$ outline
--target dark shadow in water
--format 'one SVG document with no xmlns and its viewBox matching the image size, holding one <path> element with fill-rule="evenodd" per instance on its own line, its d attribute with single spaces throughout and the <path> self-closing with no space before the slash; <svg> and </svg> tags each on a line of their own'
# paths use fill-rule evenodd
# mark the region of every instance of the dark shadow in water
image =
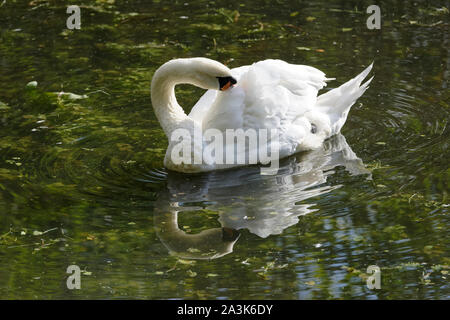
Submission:
<svg viewBox="0 0 450 320">
<path fill-rule="evenodd" d="M 256 166 L 203 174 L 189 175 L 169 172 L 167 176 L 167 190 L 159 195 L 154 216 L 154 224 L 159 238 L 172 255 L 187 259 L 215 259 L 232 252 L 234 245 L 239 238 L 239 230 L 244 229 L 262 238 L 283 233 L 284 229 L 296 224 L 299 216 L 313 212 L 314 203 L 298 203 L 324 194 L 342 186 L 338 185 L 331 186 L 326 184 L 327 178 L 336 166 L 343 166 L 352 175 L 368 174 L 371 179 L 370 173 L 349 146 L 344 136 L 339 134 L 326 141 L 322 149 L 292 156 L 282 161 L 277 175 L 269 176 L 260 175 L 260 169 Z M 218 211 L 221 227 L 204 230 L 196 234 L 188 234 L 178 227 L 178 213 L 203 209 Z"/>
</svg>

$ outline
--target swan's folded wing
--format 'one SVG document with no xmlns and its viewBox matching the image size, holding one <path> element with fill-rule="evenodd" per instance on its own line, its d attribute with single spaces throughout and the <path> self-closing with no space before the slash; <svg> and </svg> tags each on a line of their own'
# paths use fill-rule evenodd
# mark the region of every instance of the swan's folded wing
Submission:
<svg viewBox="0 0 450 320">
<path fill-rule="evenodd" d="M 252 127 L 259 123 L 258 127 L 277 128 L 282 130 L 288 128 L 290 124 L 305 113 L 313 108 L 316 103 L 318 91 L 323 88 L 326 84 L 327 79 L 322 71 L 309 66 L 289 64 L 280 60 L 265 60 L 260 62 L 253 64 L 242 77 L 241 84 L 245 89 L 246 94 L 244 116 L 244 122 L 247 126 Z"/>
<path fill-rule="evenodd" d="M 310 124 L 304 118 L 304 114 L 314 108 L 317 100 L 317 92 L 326 85 L 326 78 L 324 73 L 313 67 L 298 65 L 292 65 L 280 60 L 267 60 L 232 70 L 232 74 L 238 81 L 235 87 L 224 92 L 217 93 L 209 98 L 201 99 L 192 112 L 196 119 L 202 119 L 203 129 L 215 128 L 222 131 L 239 128 L 245 129 L 277 129 L 282 137 L 280 154 L 287 155 L 292 154 L 310 129 Z"/>
</svg>

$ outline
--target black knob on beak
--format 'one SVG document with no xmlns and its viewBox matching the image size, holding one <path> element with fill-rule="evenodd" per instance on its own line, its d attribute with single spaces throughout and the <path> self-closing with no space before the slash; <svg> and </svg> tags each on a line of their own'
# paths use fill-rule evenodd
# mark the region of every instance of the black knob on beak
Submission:
<svg viewBox="0 0 450 320">
<path fill-rule="evenodd" d="M 224 91 L 231 87 L 232 86 L 237 83 L 237 80 L 234 78 L 230 76 L 226 77 L 217 77 L 219 82 L 219 90 Z"/>
</svg>

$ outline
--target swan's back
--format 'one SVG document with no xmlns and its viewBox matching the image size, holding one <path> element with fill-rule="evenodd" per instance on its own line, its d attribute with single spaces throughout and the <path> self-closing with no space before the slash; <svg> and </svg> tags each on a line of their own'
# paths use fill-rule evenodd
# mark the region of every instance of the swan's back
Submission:
<svg viewBox="0 0 450 320">
<path fill-rule="evenodd" d="M 280 60 L 264 60 L 249 66 L 245 66 L 231 70 L 232 75 L 237 79 L 237 84 L 234 88 L 222 92 L 214 90 L 207 91 L 194 107 L 189 116 L 202 126 L 202 130 L 217 129 L 223 132 L 227 129 L 260 129 L 277 130 L 279 138 L 277 145 L 280 159 L 300 151 L 316 149 L 322 145 L 325 139 L 339 132 L 346 120 L 348 112 L 354 103 L 366 90 L 371 79 L 362 85 L 363 80 L 371 70 L 372 64 L 355 78 L 319 97 L 317 92 L 323 88 L 328 80 L 323 72 L 311 66 L 289 64 Z"/>
<path fill-rule="evenodd" d="M 299 147 L 311 130 L 311 123 L 303 118 L 306 113 L 314 109 L 317 99 L 317 92 L 325 86 L 327 78 L 323 72 L 313 67 L 302 65 L 292 65 L 280 60 L 263 60 L 252 65 L 232 69 L 232 74 L 238 81 L 237 86 L 224 92 L 212 90 L 207 91 L 194 107 L 189 116 L 203 125 L 203 130 L 214 128 L 224 132 L 227 129 L 276 129 L 280 135 L 280 158 L 300 151 Z M 318 147 L 323 142 L 324 137 L 315 136 L 308 139 L 306 149 Z"/>
<path fill-rule="evenodd" d="M 208 90 L 195 105 L 189 116 L 198 122 L 202 122 L 204 129 L 211 128 L 224 129 L 223 124 L 226 124 L 227 128 L 276 128 L 280 129 L 298 116 L 309 110 L 315 105 L 318 91 L 325 86 L 327 78 L 323 72 L 310 66 L 289 64 L 280 60 L 264 60 L 251 65 L 232 69 L 232 75 L 238 80 L 238 85 L 231 90 L 220 92 L 213 90 Z"/>
</svg>

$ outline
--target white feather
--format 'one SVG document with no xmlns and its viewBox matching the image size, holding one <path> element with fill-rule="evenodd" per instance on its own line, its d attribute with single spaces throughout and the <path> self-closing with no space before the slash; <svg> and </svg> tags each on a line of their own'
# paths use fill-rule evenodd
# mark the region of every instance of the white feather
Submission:
<svg viewBox="0 0 450 320">
<path fill-rule="evenodd" d="M 152 102 L 159 120 L 168 136 L 178 127 L 184 127 L 190 130 L 200 127 L 203 133 L 209 129 L 216 129 L 224 133 L 227 129 L 276 129 L 279 134 L 279 156 L 282 158 L 304 150 L 318 149 L 327 138 L 339 133 L 346 120 L 351 107 L 367 88 L 372 78 L 362 85 L 362 82 L 372 69 L 373 63 L 357 76 L 339 87 L 318 96 L 318 91 L 327 85 L 329 80 L 322 71 L 310 66 L 289 64 L 280 60 L 264 60 L 249 66 L 244 66 L 230 70 L 217 62 L 202 58 L 174 60 L 161 67 L 157 79 L 152 81 Z M 178 83 L 189 83 L 205 88 L 210 88 L 199 100 L 187 116 L 177 103 L 173 93 L 173 86 Z M 174 170 L 185 172 L 207 171 L 231 167 L 224 165 L 174 165 L 169 158 L 170 144 L 166 154 L 165 165 Z M 227 76 L 232 75 L 238 82 L 235 86 L 225 91 L 217 91 L 216 76 Z M 177 83 L 177 76 L 182 79 Z M 168 112 L 163 109 L 166 104 Z M 177 63 L 181 68 L 177 70 Z"/>
</svg>

